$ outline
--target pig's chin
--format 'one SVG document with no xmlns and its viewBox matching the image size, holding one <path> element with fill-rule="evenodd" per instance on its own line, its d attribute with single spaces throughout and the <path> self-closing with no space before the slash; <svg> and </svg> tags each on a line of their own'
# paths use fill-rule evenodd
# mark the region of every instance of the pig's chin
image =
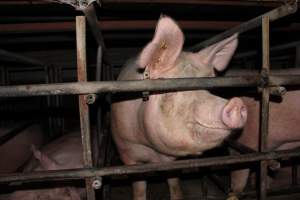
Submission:
<svg viewBox="0 0 300 200">
<path fill-rule="evenodd" d="M 222 143 L 227 136 L 231 133 L 231 129 L 221 126 L 209 126 L 204 124 L 198 123 L 200 122 L 190 123 L 189 125 L 192 129 L 193 138 L 195 139 L 204 147 L 203 150 L 206 150 L 217 146 Z"/>
</svg>

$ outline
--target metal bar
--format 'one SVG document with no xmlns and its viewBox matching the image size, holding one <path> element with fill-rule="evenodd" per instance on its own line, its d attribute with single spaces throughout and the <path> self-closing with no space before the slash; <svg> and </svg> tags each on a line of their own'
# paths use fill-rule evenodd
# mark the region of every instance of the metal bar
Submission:
<svg viewBox="0 0 300 200">
<path fill-rule="evenodd" d="M 292 176 L 292 184 L 293 186 L 298 185 L 298 164 L 294 164 L 291 166 Z"/>
<path fill-rule="evenodd" d="M 300 41 L 295 41 L 293 42 L 277 45 L 269 48 L 271 52 L 283 50 L 291 48 L 297 48 L 297 46 L 300 46 Z M 239 59 L 247 57 L 256 56 L 258 53 L 259 52 L 254 50 L 252 51 L 244 52 L 237 54 L 236 54 L 232 57 L 235 59 Z M 296 65 L 295 65 L 296 67 L 298 66 Z"/>
<path fill-rule="evenodd" d="M 273 21 L 293 13 L 297 11 L 297 3 L 293 3 L 295 4 L 287 4 L 272 10 L 266 13 L 248 21 L 241 24 L 240 25 L 230 29 L 209 39 L 195 45 L 187 49 L 194 52 L 220 41 L 234 34 L 235 33 L 242 33 L 252 29 L 260 26 L 262 22 L 262 18 L 265 17 L 269 17 L 269 21 Z"/>
<path fill-rule="evenodd" d="M 94 4 L 90 4 L 90 5 L 86 7 L 86 8 L 82 10 L 84 13 L 86 17 L 87 21 L 89 24 L 91 28 L 91 30 L 98 44 L 98 46 L 100 46 L 104 49 L 106 49 L 101 30 L 99 26 L 98 19 L 96 13 Z"/>
<path fill-rule="evenodd" d="M 79 95 L 79 106 L 80 120 L 81 134 L 83 149 L 83 155 L 84 167 L 89 168 L 93 167 L 92 153 L 91 146 L 91 140 L 89 112 L 89 108 L 86 102 L 86 95 Z M 76 16 L 76 26 L 77 60 L 77 64 L 78 82 L 86 82 L 87 80 L 86 45 L 86 28 L 85 17 L 81 16 Z M 87 196 L 87 200 L 95 200 L 95 192 L 92 186 L 93 178 L 86 178 L 85 180 Z"/>
<path fill-rule="evenodd" d="M 270 88 L 268 87 L 264 87 L 262 91 L 261 112 L 261 117 L 260 140 L 260 152 L 264 152 L 267 151 L 267 139 L 268 135 L 269 117 L 269 108 Z M 268 82 L 268 78 L 270 71 L 269 38 L 269 21 L 270 21 L 268 16 L 263 16 L 262 21 L 262 51 L 263 55 L 262 64 L 262 76 L 266 78 L 266 82 Z M 260 162 L 260 178 L 259 199 L 263 200 L 267 199 L 267 165 L 268 165 L 266 160 Z"/>
<path fill-rule="evenodd" d="M 99 177 L 117 175 L 122 175 L 139 174 L 148 172 L 159 171 L 165 171 L 201 167 L 220 166 L 227 165 L 254 162 L 262 160 L 266 160 L 279 159 L 289 157 L 295 157 L 300 156 L 300 150 L 284 150 L 282 151 L 272 152 L 254 153 L 242 155 L 225 156 L 219 157 L 197 159 L 183 160 L 176 161 L 163 163 L 155 163 L 139 165 L 122 166 L 110 167 L 99 168 L 81 169 L 59 170 L 55 171 L 35 172 L 23 173 L 5 174 L 7 175 L 1 174 L 0 177 L 0 183 L 15 182 L 21 181 L 27 182 L 44 181 L 57 180 L 76 179 L 80 179 L 90 177 Z"/>
<path fill-rule="evenodd" d="M 232 148 L 243 154 L 248 153 L 253 153 L 258 152 L 244 145 L 239 143 L 236 141 L 228 139 L 227 141 L 226 139 L 226 144 L 227 144 Z"/>
<path fill-rule="evenodd" d="M 185 90 L 194 90 L 202 88 L 225 87 L 234 87 L 238 86 L 245 87 L 254 87 L 260 84 L 260 76 L 246 76 L 244 77 L 229 77 L 207 78 L 188 78 L 178 79 L 146 80 L 120 81 L 108 81 L 96 82 L 66 83 L 48 84 L 44 84 L 12 86 L 0 86 L 0 96 L 4 97 L 15 96 L 36 96 L 40 95 L 85 94 L 107 92 L 152 91 L 172 90 L 176 91 Z M 288 78 L 285 79 L 280 79 L 281 82 L 288 81 Z M 297 76 L 298 80 L 300 76 Z"/>
<path fill-rule="evenodd" d="M 41 62 L 37 60 L 30 58 L 14 53 L 6 51 L 2 49 L 0 49 L 0 60 L 7 62 L 18 63 L 29 65 L 38 66 L 43 66 L 45 65 Z"/>
<path fill-rule="evenodd" d="M 132 4 L 136 3 L 141 4 L 148 4 L 146 3 L 155 4 L 167 4 L 165 3 L 172 4 L 183 4 L 202 5 L 213 5 L 220 6 L 225 5 L 246 6 L 276 6 L 280 5 L 278 1 L 260 0 L 245 1 L 227 0 L 226 1 L 220 0 L 169 0 L 121 0 L 123 1 L 117 0 L 97 0 L 98 3 L 103 6 L 107 6 L 107 4 L 127 4 L 131 3 Z"/>
<path fill-rule="evenodd" d="M 0 86 L 0 97 L 34 96 L 55 95 L 85 94 L 89 94 L 107 92 L 122 92 L 159 91 L 174 91 L 191 90 L 206 89 L 218 87 L 255 87 L 261 85 L 261 78 L 257 75 L 251 75 L 253 76 L 233 77 L 217 77 L 211 78 L 207 77 L 201 78 L 180 78 L 172 79 L 150 80 L 117 81 L 86 82 L 82 82 L 47 84 L 33 84 L 14 86 Z M 269 78 L 269 86 L 288 85 L 300 85 L 300 75 L 271 75 Z"/>
</svg>

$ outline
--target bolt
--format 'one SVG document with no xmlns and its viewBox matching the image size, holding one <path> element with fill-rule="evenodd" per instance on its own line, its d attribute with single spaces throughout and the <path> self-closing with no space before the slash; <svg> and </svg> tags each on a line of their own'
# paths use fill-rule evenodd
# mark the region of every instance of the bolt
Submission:
<svg viewBox="0 0 300 200">
<path fill-rule="evenodd" d="M 94 94 L 88 94 L 86 97 L 86 102 L 87 104 L 91 104 L 95 103 L 96 99 L 96 95 Z"/>
<path fill-rule="evenodd" d="M 102 185 L 102 178 L 100 177 L 96 178 L 95 178 L 92 183 L 92 187 L 96 190 L 100 189 Z"/>
</svg>

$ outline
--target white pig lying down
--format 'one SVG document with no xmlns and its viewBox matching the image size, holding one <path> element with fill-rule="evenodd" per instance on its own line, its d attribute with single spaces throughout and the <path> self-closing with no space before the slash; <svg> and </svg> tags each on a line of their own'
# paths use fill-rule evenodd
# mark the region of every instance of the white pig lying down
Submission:
<svg viewBox="0 0 300 200">
<path fill-rule="evenodd" d="M 112 105 L 111 122 L 112 133 L 122 161 L 127 165 L 147 163 L 166 162 L 172 161 L 179 157 L 190 155 L 198 155 L 207 150 L 220 145 L 233 129 L 239 129 L 243 127 L 247 118 L 247 109 L 242 100 L 236 97 L 228 100 L 215 96 L 205 90 L 158 93 L 151 93 L 147 101 L 138 98 L 120 94 L 116 96 Z M 144 48 L 137 58 L 128 62 L 123 68 L 117 80 L 142 80 L 145 72 L 150 79 L 200 77 L 215 77 L 215 70 L 221 71 L 226 68 L 238 44 L 237 34 L 195 53 L 182 51 L 184 36 L 178 25 L 169 17 L 164 16 L 159 19 L 153 39 Z M 146 199 L 146 182 L 142 180 L 133 183 L 133 199 Z M 177 177 L 168 179 L 171 199 L 183 199 Z"/>
<path fill-rule="evenodd" d="M 63 136 L 55 141 L 45 146 L 41 151 L 36 149 L 33 145 L 33 152 L 35 160 L 33 158 L 25 167 L 24 171 L 27 172 L 34 171 L 57 170 L 81 168 L 83 167 L 81 138 L 79 133 L 74 133 Z M 84 199 L 84 189 L 71 186 L 65 186 L 61 183 L 60 186 L 48 188 L 45 188 L 21 190 L 16 191 L 8 195 L 2 196 L 2 198 L 0 194 L 0 200 L 79 200 Z"/>
<path fill-rule="evenodd" d="M 5 142 L 0 145 L 0 156 L 1 160 L 6 162 L 0 162 L 0 173 L 11 173 L 16 171 L 23 166 L 30 157 L 31 157 L 32 153 L 30 147 L 32 144 L 38 147 L 42 146 L 45 142 L 45 136 L 40 125 L 36 124 L 32 124 L 22 130 L 14 136 Z M 2 136 L 14 127 L 10 126 L 5 128 L 0 127 L 0 136 Z"/>
</svg>

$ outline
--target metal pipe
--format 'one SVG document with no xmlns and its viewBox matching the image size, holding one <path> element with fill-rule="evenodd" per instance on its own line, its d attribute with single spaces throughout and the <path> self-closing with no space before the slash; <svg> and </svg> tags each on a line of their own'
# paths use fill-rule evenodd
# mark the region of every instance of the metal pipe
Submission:
<svg viewBox="0 0 300 200">
<path fill-rule="evenodd" d="M 268 150 L 267 147 L 267 141 L 269 121 L 269 108 L 270 92 L 270 88 L 265 86 L 262 90 L 261 109 L 261 115 L 260 138 L 260 143 L 259 147 L 260 152 L 265 152 Z M 270 21 L 268 16 L 263 16 L 262 21 L 262 51 L 263 55 L 262 64 L 262 77 L 265 77 L 267 83 L 269 75 L 270 71 L 270 60 L 269 37 L 269 21 Z M 266 160 L 264 160 L 260 162 L 260 176 L 259 199 L 261 200 L 265 200 L 267 197 L 267 168 L 268 164 Z"/>
<path fill-rule="evenodd" d="M 80 123 L 82 143 L 83 151 L 83 155 L 84 167 L 89 168 L 93 167 L 92 153 L 91 144 L 91 140 L 89 112 L 89 108 L 86 102 L 86 95 L 79 95 L 79 103 Z M 76 32 L 77 54 L 77 68 L 78 82 L 87 82 L 87 73 L 86 50 L 86 24 L 85 17 L 81 16 L 76 16 Z M 92 186 L 93 184 L 93 178 L 85 178 L 87 198 L 89 200 L 95 200 L 95 192 Z"/>
<path fill-rule="evenodd" d="M 300 46 L 300 41 L 295 41 L 293 42 L 277 45 L 269 48 L 271 52 L 283 50 L 291 48 L 297 48 L 295 47 Z M 247 57 L 256 56 L 258 53 L 258 51 L 247 51 L 249 52 L 238 53 L 240 54 L 236 54 L 232 57 L 235 59 L 239 59 Z"/>
<path fill-rule="evenodd" d="M 0 86 L 0 97 L 27 96 L 50 95 L 56 95 L 81 94 L 89 94 L 105 92 L 126 92 L 133 91 L 156 91 L 171 90 L 175 91 L 186 90 L 194 90 L 202 88 L 225 87 L 234 87 L 238 86 L 247 87 L 254 87 L 259 85 L 260 81 L 260 76 L 247 76 L 243 77 L 229 77 L 207 78 L 194 78 L 172 79 L 150 80 L 117 81 L 112 81 L 72 83 L 41 84 L 31 85 L 9 86 Z M 281 78 L 280 81 L 282 82 L 287 80 Z M 300 76 L 297 76 L 299 80 Z"/>
<path fill-rule="evenodd" d="M 33 172 L 25 173 L 3 174 L 0 175 L 0 183 L 15 182 L 31 182 L 40 181 L 81 179 L 88 177 L 99 177 L 117 175 L 141 174 L 142 173 L 157 171 L 165 171 L 201 167 L 220 166 L 227 165 L 254 162 L 262 160 L 266 160 L 279 159 L 289 157 L 295 157 L 300 156 L 300 150 L 285 150 L 283 151 L 271 152 L 255 153 L 240 155 L 227 156 L 207 158 L 198 159 L 182 160 L 170 162 L 160 163 L 155 163 L 139 165 L 122 166 L 110 167 L 99 168 L 79 169 L 61 170 L 53 171 Z"/>
<path fill-rule="evenodd" d="M 232 148 L 243 154 L 248 153 L 253 153 L 258 152 L 244 145 L 239 143 L 236 141 L 229 139 L 227 139 L 226 141 L 226 145 L 227 144 Z"/>
<path fill-rule="evenodd" d="M 30 58 L 14 53 L 6 51 L 7 50 L 0 49 L 0 60 L 7 62 L 18 63 L 29 65 L 38 66 L 43 66 L 45 65 L 41 62 L 37 60 Z"/>
<path fill-rule="evenodd" d="M 167 4 L 165 3 L 172 4 L 181 4 L 202 5 L 217 5 L 215 6 L 229 5 L 234 6 L 232 5 L 239 6 L 276 6 L 280 5 L 278 1 L 261 0 L 243 1 L 237 1 L 209 0 L 160 0 L 121 0 L 123 1 L 117 0 L 97 0 L 100 6 L 107 6 L 107 4 L 135 4 L 133 3 L 142 4 L 148 4 L 146 3 L 155 4 Z"/>
<path fill-rule="evenodd" d="M 34 96 L 53 95 L 87 94 L 95 94 L 105 92 L 128 92 L 157 91 L 174 91 L 191 90 L 206 89 L 218 87 L 255 87 L 261 85 L 262 79 L 257 75 L 251 75 L 253 76 L 233 77 L 216 77 L 212 78 L 208 77 L 198 78 L 184 78 L 168 79 L 146 80 L 120 81 L 83 82 L 79 83 L 75 82 L 71 83 L 39 84 L 33 84 L 14 86 L 0 86 L 0 97 Z M 269 86 L 288 85 L 300 85 L 300 75 L 271 75 L 269 78 Z"/>
<path fill-rule="evenodd" d="M 230 29 L 209 39 L 195 45 L 187 49 L 194 52 L 220 41 L 234 34 L 235 33 L 242 33 L 252 29 L 260 26 L 262 22 L 262 18 L 265 17 L 269 17 L 270 21 L 273 21 L 293 13 L 297 11 L 297 2 L 295 1 L 296 2 L 291 5 L 292 4 L 287 4 L 272 10 L 266 13 L 248 21 L 241 24 L 240 25 Z"/>
</svg>

